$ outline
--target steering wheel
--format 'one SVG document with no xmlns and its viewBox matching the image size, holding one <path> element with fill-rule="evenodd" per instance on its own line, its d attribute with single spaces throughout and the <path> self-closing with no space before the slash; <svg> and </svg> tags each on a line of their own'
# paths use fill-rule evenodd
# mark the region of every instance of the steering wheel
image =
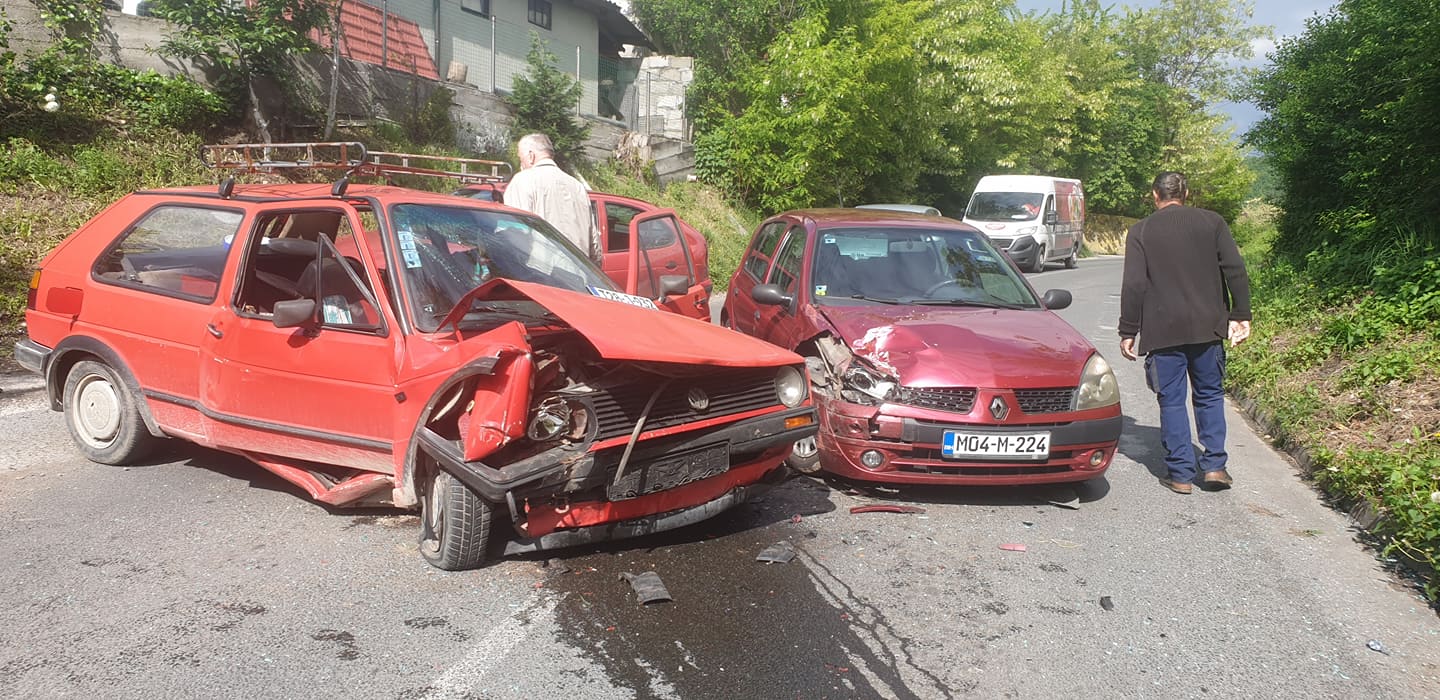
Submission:
<svg viewBox="0 0 1440 700">
<path fill-rule="evenodd" d="M 938 290 L 948 285 L 965 286 L 974 286 L 967 283 L 964 283 L 959 280 L 953 278 L 944 280 L 933 285 L 924 292 L 923 296 L 928 297 L 932 296 Z"/>
</svg>

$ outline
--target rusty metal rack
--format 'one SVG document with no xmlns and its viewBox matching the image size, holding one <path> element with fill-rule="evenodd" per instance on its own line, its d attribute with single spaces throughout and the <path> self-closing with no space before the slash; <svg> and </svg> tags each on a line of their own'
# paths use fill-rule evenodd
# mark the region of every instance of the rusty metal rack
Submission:
<svg viewBox="0 0 1440 700">
<path fill-rule="evenodd" d="M 416 175 L 451 178 L 467 183 L 502 182 L 513 172 L 510 164 L 500 161 L 444 156 L 370 151 L 360 142 L 303 142 L 299 143 L 222 144 L 201 146 L 201 158 L 207 167 L 242 172 L 258 172 L 289 169 L 345 170 L 347 175 Z"/>
</svg>

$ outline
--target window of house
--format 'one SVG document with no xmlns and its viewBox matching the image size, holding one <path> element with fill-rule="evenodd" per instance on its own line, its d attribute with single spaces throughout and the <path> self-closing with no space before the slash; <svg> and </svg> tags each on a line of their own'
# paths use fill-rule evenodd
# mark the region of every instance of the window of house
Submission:
<svg viewBox="0 0 1440 700">
<path fill-rule="evenodd" d="M 483 16 L 490 17 L 490 0 L 459 0 L 462 10 Z"/>
<path fill-rule="evenodd" d="M 242 212 L 193 206 L 161 206 L 147 213 L 106 253 L 97 260 L 94 272 L 101 280 L 207 303 L 215 299 L 229 250 L 243 217 Z"/>
<path fill-rule="evenodd" d="M 541 27 L 548 30 L 552 28 L 552 4 L 547 0 L 529 0 L 528 7 L 528 19 L 530 23 Z"/>
</svg>

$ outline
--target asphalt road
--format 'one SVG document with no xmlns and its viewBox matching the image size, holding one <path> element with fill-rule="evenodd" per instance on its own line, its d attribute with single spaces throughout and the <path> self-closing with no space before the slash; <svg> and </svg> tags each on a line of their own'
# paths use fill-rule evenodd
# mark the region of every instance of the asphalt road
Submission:
<svg viewBox="0 0 1440 700">
<path fill-rule="evenodd" d="M 147 465 L 120 469 L 88 463 L 70 445 L 60 414 L 49 412 L 28 377 L 0 376 L 0 642 L 0 697 L 671 698 L 1218 697 L 1395 698 L 1440 697 L 1440 624 L 1433 609 L 1357 540 L 1346 517 L 1331 510 L 1237 413 L 1230 413 L 1233 491 L 1179 496 L 1161 489 L 1158 416 L 1137 364 L 1120 361 L 1115 345 L 1119 259 L 1096 259 L 1030 276 L 1037 288 L 1067 287 L 1076 303 L 1062 314 L 1117 363 L 1127 419 L 1120 453 L 1106 478 L 1077 489 L 909 489 L 897 494 L 850 493 L 810 479 L 793 479 L 763 499 L 686 530 L 628 543 L 501 561 L 480 571 L 452 574 L 432 569 L 417 555 L 415 517 L 394 511 L 328 511 L 257 467 L 222 454 L 178 444 Z M 641 607 L 620 574 L 657 571 L 675 600 Z M 849 514 L 851 506 L 878 502 L 920 504 L 924 514 Z M 785 564 L 757 564 L 759 549 L 782 540 L 793 543 L 798 557 Z M 1079 496 L 1077 510 L 1049 504 Z"/>
</svg>

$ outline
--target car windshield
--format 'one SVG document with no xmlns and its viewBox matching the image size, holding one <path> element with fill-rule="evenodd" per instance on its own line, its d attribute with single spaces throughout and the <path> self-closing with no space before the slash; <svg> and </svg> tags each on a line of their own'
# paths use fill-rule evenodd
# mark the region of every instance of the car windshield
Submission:
<svg viewBox="0 0 1440 700">
<path fill-rule="evenodd" d="M 401 278 L 416 327 L 430 333 L 466 293 L 494 277 L 539 283 L 588 294 L 591 287 L 614 291 L 614 284 L 567 240 L 539 217 L 480 208 L 411 204 L 394 205 L 390 218 L 401 258 Z M 494 302 L 477 302 L 463 323 L 473 326 L 520 318 L 542 318 L 546 312 L 539 305 L 527 302 L 508 302 L 499 306 Z"/>
<path fill-rule="evenodd" d="M 1039 303 L 1017 273 L 1002 258 L 983 235 L 973 230 L 860 227 L 820 230 L 811 268 L 811 292 L 817 304 L 926 304 L 1014 308 L 1035 308 Z"/>
<path fill-rule="evenodd" d="M 1036 219 L 1040 213 L 1043 200 L 1042 194 L 1021 192 L 978 192 L 973 195 L 963 218 L 978 221 L 1030 221 Z"/>
</svg>

